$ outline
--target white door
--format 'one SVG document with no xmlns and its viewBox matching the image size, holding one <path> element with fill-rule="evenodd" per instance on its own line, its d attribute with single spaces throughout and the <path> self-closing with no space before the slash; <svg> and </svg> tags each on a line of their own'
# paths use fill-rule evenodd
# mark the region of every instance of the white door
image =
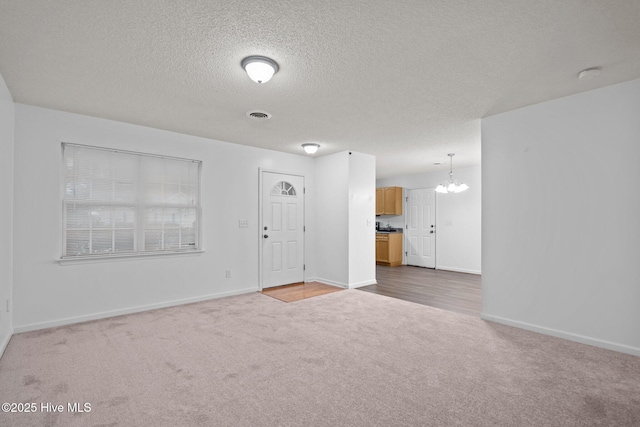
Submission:
<svg viewBox="0 0 640 427">
<path fill-rule="evenodd" d="M 417 189 L 406 191 L 407 202 L 405 236 L 406 264 L 411 265 L 431 268 L 435 268 L 435 194 L 434 189 Z"/>
<path fill-rule="evenodd" d="M 262 222 L 261 229 L 262 251 L 262 288 L 272 287 L 304 281 L 304 180 L 302 176 L 262 172 Z"/>
</svg>

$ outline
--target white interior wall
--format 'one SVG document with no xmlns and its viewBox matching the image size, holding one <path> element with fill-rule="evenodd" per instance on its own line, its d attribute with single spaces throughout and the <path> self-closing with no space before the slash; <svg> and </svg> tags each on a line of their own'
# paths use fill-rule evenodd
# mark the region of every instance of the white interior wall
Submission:
<svg viewBox="0 0 640 427">
<path fill-rule="evenodd" d="M 480 166 L 461 168 L 456 168 L 454 156 L 454 178 L 464 182 L 470 187 L 467 191 L 455 194 L 436 194 L 436 268 L 446 270 L 481 274 L 481 250 L 482 240 L 481 221 L 482 191 Z M 448 169 L 443 171 L 392 177 L 377 180 L 376 184 L 377 188 L 397 186 L 407 189 L 434 188 L 441 182 L 448 178 Z M 405 224 L 404 206 L 403 215 L 395 216 L 380 216 L 376 219 L 384 225 L 388 223 L 393 227 L 404 228 Z"/>
<path fill-rule="evenodd" d="M 348 287 L 349 279 L 349 254 L 348 250 L 349 228 L 349 156 L 347 151 L 317 158 L 315 162 L 316 182 L 316 212 L 318 220 L 316 234 L 316 276 L 310 275 L 308 280 L 315 280 L 343 287 Z"/>
<path fill-rule="evenodd" d="M 640 270 L 636 267 L 640 251 L 640 167 L 640 79 L 628 82 L 524 108 L 482 120 L 483 192 L 483 318 L 625 352 L 640 355 Z"/>
<path fill-rule="evenodd" d="M 314 158 L 271 151 L 25 105 L 15 104 L 14 245 L 14 327 L 17 332 L 162 306 L 251 291 L 258 290 L 259 240 L 258 219 L 259 167 L 304 175 L 306 187 L 314 194 Z M 68 265 L 59 265 L 61 233 L 60 167 L 60 141 L 203 160 L 202 161 L 203 254 L 170 256 L 102 262 L 85 262 Z M 306 274 L 314 276 L 314 215 L 307 215 L 305 249 L 310 255 Z M 249 228 L 238 228 L 239 219 L 249 219 Z M 2 180 L 2 195 L 10 191 L 11 185 Z M 314 210 L 314 201 L 307 196 L 307 209 Z M 225 278 L 226 269 L 232 270 L 232 278 Z M 6 145 L 3 139 L 3 163 Z"/>
<path fill-rule="evenodd" d="M 308 279 L 348 288 L 362 286 L 375 283 L 375 157 L 365 154 L 346 151 L 317 158 L 315 163 L 316 179 L 316 212 L 318 220 L 318 229 L 316 233 L 316 276 Z"/>
<path fill-rule="evenodd" d="M 376 164 L 374 156 L 353 152 L 349 156 L 349 200 L 348 225 L 349 271 L 348 283 L 350 288 L 368 285 L 376 283 L 375 252 L 375 182 Z"/>
<path fill-rule="evenodd" d="M 13 167 L 14 135 L 14 105 L 12 97 L 1 75 L 0 76 L 0 200 L 3 200 L 0 204 L 0 356 L 1 356 L 13 332 L 11 305 L 13 282 L 12 252 L 13 234 Z"/>
</svg>

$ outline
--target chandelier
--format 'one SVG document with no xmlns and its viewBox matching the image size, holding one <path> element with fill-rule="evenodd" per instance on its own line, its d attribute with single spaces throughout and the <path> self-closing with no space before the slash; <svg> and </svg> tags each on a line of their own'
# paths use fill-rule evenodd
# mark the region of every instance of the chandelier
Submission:
<svg viewBox="0 0 640 427">
<path fill-rule="evenodd" d="M 450 166 L 449 179 L 442 182 L 436 187 L 435 191 L 441 193 L 458 193 L 466 190 L 470 187 L 462 182 L 453 179 L 452 164 L 452 159 L 455 153 L 449 153 L 448 155 L 450 158 Z"/>
</svg>

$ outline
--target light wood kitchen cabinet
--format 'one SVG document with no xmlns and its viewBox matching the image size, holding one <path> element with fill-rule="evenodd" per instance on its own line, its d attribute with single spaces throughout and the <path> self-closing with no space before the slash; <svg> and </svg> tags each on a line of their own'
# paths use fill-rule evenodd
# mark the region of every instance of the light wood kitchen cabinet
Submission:
<svg viewBox="0 0 640 427">
<path fill-rule="evenodd" d="M 388 187 L 384 188 L 380 188 L 376 189 L 376 215 L 402 215 L 403 211 L 402 206 L 402 187 Z"/>
<path fill-rule="evenodd" d="M 391 266 L 397 266 L 402 264 L 402 233 L 376 233 L 376 264 Z"/>
<path fill-rule="evenodd" d="M 376 191 L 376 215 L 382 215 L 384 211 L 384 188 L 377 188 Z"/>
</svg>

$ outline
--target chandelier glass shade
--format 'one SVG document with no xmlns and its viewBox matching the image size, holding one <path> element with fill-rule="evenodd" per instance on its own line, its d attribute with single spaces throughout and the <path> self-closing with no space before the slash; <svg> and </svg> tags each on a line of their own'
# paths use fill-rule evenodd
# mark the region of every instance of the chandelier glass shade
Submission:
<svg viewBox="0 0 640 427">
<path fill-rule="evenodd" d="M 435 191 L 439 193 L 457 193 L 462 192 L 468 189 L 469 187 L 468 185 L 458 180 L 454 180 L 453 176 L 452 167 L 452 159 L 455 154 L 450 152 L 448 155 L 450 158 L 450 166 L 449 179 L 442 182 L 436 187 Z"/>
</svg>

